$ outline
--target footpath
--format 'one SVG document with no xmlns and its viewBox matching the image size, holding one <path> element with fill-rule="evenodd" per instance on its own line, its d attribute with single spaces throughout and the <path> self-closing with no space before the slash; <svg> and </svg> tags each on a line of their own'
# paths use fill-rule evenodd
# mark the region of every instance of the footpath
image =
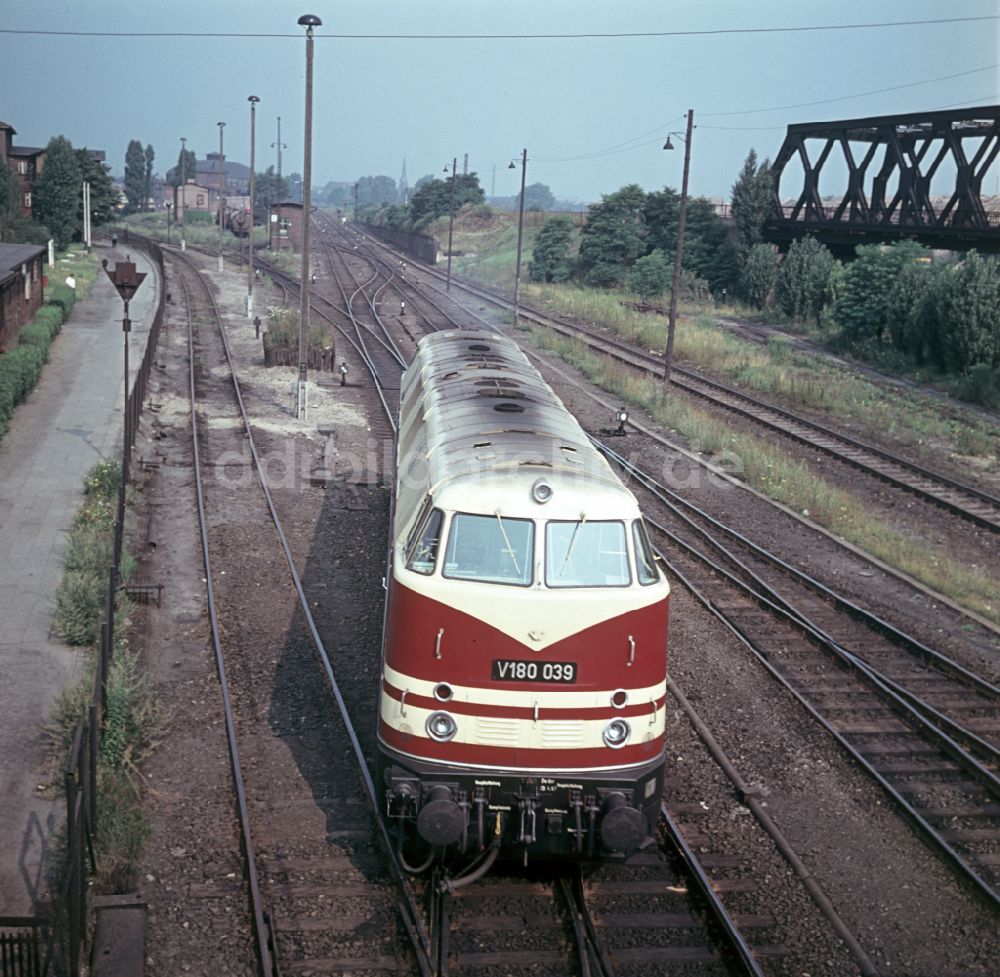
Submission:
<svg viewBox="0 0 1000 977">
<path fill-rule="evenodd" d="M 50 349 L 50 355 L 37 387 L 14 413 L 10 428 L 0 444 L 0 915 L 30 915 L 47 893 L 49 861 L 64 815 L 60 786 L 61 771 L 54 766 L 47 721 L 56 698 L 84 671 L 85 651 L 68 647 L 50 635 L 50 621 L 68 533 L 82 497 L 83 477 L 97 461 L 121 454 L 124 403 L 122 301 L 102 269 L 88 299 L 78 302 Z M 129 257 L 147 277 L 130 303 L 130 365 L 134 373 L 140 362 L 162 284 L 155 266 L 141 253 L 121 247 L 95 249 L 111 266 Z"/>
</svg>

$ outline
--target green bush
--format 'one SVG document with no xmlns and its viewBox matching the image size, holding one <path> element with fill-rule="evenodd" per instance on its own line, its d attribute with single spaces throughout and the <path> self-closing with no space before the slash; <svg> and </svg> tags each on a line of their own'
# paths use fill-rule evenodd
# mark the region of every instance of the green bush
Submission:
<svg viewBox="0 0 1000 977">
<path fill-rule="evenodd" d="M 14 409 L 22 401 L 36 384 L 47 356 L 51 341 L 60 330 L 66 314 L 60 305 L 47 305 L 38 310 L 30 322 L 20 330 L 18 346 L 0 358 L 0 435 L 6 432 Z"/>
<path fill-rule="evenodd" d="M 1000 374 L 984 362 L 971 367 L 966 376 L 962 377 L 957 388 L 957 394 L 961 399 L 990 408 L 1000 408 Z"/>
<path fill-rule="evenodd" d="M 76 298 L 76 291 L 65 284 L 55 283 L 48 286 L 46 296 L 46 303 L 61 308 L 64 321 L 70 314 L 75 304 Z"/>
</svg>

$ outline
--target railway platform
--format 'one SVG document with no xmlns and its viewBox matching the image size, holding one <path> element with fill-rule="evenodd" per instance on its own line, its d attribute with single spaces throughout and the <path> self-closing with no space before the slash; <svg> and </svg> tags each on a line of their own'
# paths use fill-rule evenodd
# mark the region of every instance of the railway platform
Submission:
<svg viewBox="0 0 1000 977">
<path fill-rule="evenodd" d="M 0 673 L 3 677 L 0 687 L 0 915 L 29 915 L 46 895 L 48 863 L 63 816 L 59 781 L 61 773 L 53 757 L 47 724 L 56 697 L 78 677 L 85 665 L 84 651 L 63 645 L 49 629 L 69 529 L 82 497 L 82 479 L 98 460 L 117 456 L 122 445 L 124 404 L 122 300 L 102 271 L 86 300 L 78 302 L 50 349 L 50 356 L 36 388 L 15 412 L 9 430 L 0 443 Z M 156 268 L 141 252 L 98 245 L 97 252 L 112 264 L 128 256 L 147 277 L 130 304 L 132 369 L 137 368 L 162 284 Z"/>
</svg>

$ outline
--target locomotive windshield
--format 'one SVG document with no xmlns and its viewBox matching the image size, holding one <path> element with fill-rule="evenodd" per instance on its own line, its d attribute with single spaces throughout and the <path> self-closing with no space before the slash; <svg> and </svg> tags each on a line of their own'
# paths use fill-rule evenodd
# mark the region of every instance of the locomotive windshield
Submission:
<svg viewBox="0 0 1000 977">
<path fill-rule="evenodd" d="M 649 542 L 644 523 L 640 520 L 636 520 L 633 524 L 633 538 L 635 550 L 637 572 L 639 583 L 644 586 L 656 583 L 660 580 L 660 575 L 654 561 L 653 552 Z"/>
<path fill-rule="evenodd" d="M 546 524 L 545 582 L 548 587 L 628 586 L 631 582 L 624 524 L 617 521 L 587 521 L 581 514 L 581 520 L 576 522 L 553 521 Z"/>
<path fill-rule="evenodd" d="M 507 518 L 498 513 L 491 515 L 456 514 L 452 519 L 445 556 L 443 573 L 445 577 L 524 586 L 530 585 L 532 576 L 532 557 L 534 541 L 534 525 L 531 520 Z"/>
<path fill-rule="evenodd" d="M 426 575 L 433 573 L 436 562 L 443 518 L 443 513 L 438 509 L 433 509 L 426 513 L 426 506 L 422 521 L 418 521 L 418 531 L 414 533 L 407 556 L 407 567 L 416 572 Z"/>
</svg>

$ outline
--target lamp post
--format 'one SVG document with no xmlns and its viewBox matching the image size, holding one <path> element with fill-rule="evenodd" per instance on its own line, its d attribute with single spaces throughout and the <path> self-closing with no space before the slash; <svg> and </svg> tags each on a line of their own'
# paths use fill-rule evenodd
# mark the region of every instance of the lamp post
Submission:
<svg viewBox="0 0 1000 977">
<path fill-rule="evenodd" d="M 223 138 L 225 122 L 217 123 L 219 130 L 219 198 L 218 205 L 219 235 L 218 258 L 218 270 L 221 274 L 224 268 L 223 255 L 224 209 L 225 182 L 224 171 L 224 161 Z"/>
<path fill-rule="evenodd" d="M 308 299 L 310 276 L 309 235 L 310 227 L 311 192 L 312 108 L 313 82 L 313 29 L 323 24 L 318 16 L 309 14 L 300 16 L 297 24 L 306 28 L 306 72 L 302 218 L 302 257 L 300 277 L 300 293 L 301 299 L 299 333 L 299 375 L 297 391 L 297 418 L 304 421 L 307 417 L 307 399 L 309 303 Z"/>
<path fill-rule="evenodd" d="M 449 215 L 449 226 L 447 260 L 446 291 L 450 291 L 452 256 L 452 248 L 455 202 L 456 182 L 457 158 L 453 158 L 451 181 L 451 189 Z M 447 167 L 445 167 L 443 172 L 447 172 Z"/>
<path fill-rule="evenodd" d="M 692 131 L 693 127 L 693 110 L 689 110 L 687 114 L 686 135 L 682 136 L 678 133 L 669 133 L 663 150 L 673 150 L 670 136 L 675 135 L 684 142 L 685 148 L 681 193 L 679 207 L 678 233 L 668 315 L 668 329 L 666 346 L 664 356 L 664 371 L 662 395 L 666 397 L 670 381 L 676 325 L 677 301 L 680 284 L 687 204 Z"/>
<path fill-rule="evenodd" d="M 248 237 L 248 286 L 246 307 L 248 320 L 252 320 L 253 316 L 254 251 L 254 211 L 255 189 L 255 112 L 256 104 L 261 100 L 256 96 L 252 95 L 247 98 L 250 104 L 250 166 L 249 203 L 250 215 Z"/>
<path fill-rule="evenodd" d="M 525 147 L 522 154 L 521 167 L 522 171 L 521 176 L 516 262 L 514 298 L 514 316 L 513 323 L 515 330 L 518 324 L 519 310 L 519 294 L 522 248 L 525 193 L 527 151 Z M 515 163 L 512 159 L 509 168 L 517 168 Z"/>
<path fill-rule="evenodd" d="M 180 202 L 177 213 L 180 226 L 180 245 L 182 251 L 186 250 L 185 229 L 186 171 L 186 137 L 181 137 L 182 150 L 181 157 L 181 195 Z"/>
<path fill-rule="evenodd" d="M 171 241 L 171 214 L 172 204 L 167 201 L 165 205 L 167 213 L 167 244 L 170 245 Z"/>
</svg>

